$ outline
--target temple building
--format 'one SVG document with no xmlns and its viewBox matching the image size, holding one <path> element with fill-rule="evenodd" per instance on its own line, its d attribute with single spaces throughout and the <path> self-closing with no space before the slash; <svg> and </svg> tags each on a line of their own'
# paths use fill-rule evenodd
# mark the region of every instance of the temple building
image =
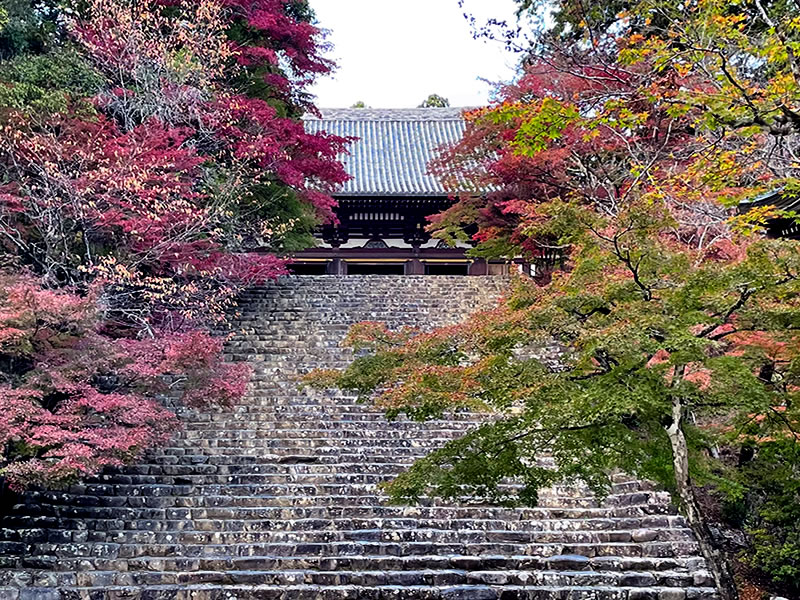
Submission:
<svg viewBox="0 0 800 600">
<path fill-rule="evenodd" d="M 792 194 L 786 194 L 783 189 L 775 189 L 740 203 L 739 209 L 742 213 L 754 208 L 772 206 L 780 210 L 795 213 L 800 212 L 800 198 Z M 766 232 L 768 237 L 775 238 L 800 239 L 800 224 L 797 219 L 785 217 L 769 219 L 766 225 Z"/>
<path fill-rule="evenodd" d="M 303 119 L 309 132 L 325 131 L 339 136 L 357 138 L 350 148 L 350 154 L 340 157 L 352 179 L 333 194 L 339 205 L 337 212 L 339 223 L 321 228 L 317 247 L 295 254 L 293 269 L 297 274 L 446 274 L 481 275 L 507 273 L 510 264 L 471 258 L 464 253 L 469 246 L 453 248 L 432 238 L 425 230 L 428 217 L 449 207 L 455 201 L 440 181 L 428 173 L 428 165 L 442 146 L 458 142 L 466 130 L 461 108 L 388 109 L 364 109 L 323 109 L 321 118 L 308 115 Z"/>
</svg>

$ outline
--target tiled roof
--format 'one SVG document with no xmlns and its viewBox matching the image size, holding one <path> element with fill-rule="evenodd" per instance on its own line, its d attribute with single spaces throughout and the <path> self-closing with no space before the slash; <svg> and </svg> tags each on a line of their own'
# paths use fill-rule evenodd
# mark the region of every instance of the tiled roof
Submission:
<svg viewBox="0 0 800 600">
<path fill-rule="evenodd" d="M 796 210 L 800 209 L 800 200 L 794 195 L 785 195 L 783 187 L 771 190 L 749 199 L 743 200 L 740 204 L 740 209 L 744 211 L 748 210 L 753 207 L 770 206 L 774 206 L 779 209 L 786 210 Z"/>
<path fill-rule="evenodd" d="M 311 132 L 325 131 L 339 136 L 360 138 L 350 148 L 350 154 L 341 157 L 352 179 L 335 192 L 339 196 L 446 196 L 448 192 L 437 179 L 428 173 L 428 164 L 436 155 L 436 150 L 443 145 L 458 142 L 464 133 L 465 125 L 461 116 L 463 109 L 455 108 L 395 109 L 366 109 L 323 109 L 321 119 L 313 116 L 304 117 L 306 129 Z"/>
</svg>

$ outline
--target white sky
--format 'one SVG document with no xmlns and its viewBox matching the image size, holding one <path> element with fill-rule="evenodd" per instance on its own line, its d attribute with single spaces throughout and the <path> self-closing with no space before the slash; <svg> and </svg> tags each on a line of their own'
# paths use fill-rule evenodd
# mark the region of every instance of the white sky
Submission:
<svg viewBox="0 0 800 600">
<path fill-rule="evenodd" d="M 434 92 L 449 99 L 452 106 L 473 106 L 487 104 L 492 87 L 478 78 L 496 81 L 507 81 L 513 78 L 517 57 L 505 51 L 499 43 L 473 40 L 470 28 L 456 0 L 310 0 L 321 27 L 332 31 L 329 40 L 336 46 L 330 55 L 339 64 L 339 69 L 331 76 L 322 79 L 310 90 L 317 95 L 317 106 L 324 108 L 348 107 L 360 100 L 375 108 L 396 108 L 415 107 Z M 466 0 L 465 9 L 474 14 L 480 23 L 491 17 L 514 23 L 514 0 Z"/>
</svg>

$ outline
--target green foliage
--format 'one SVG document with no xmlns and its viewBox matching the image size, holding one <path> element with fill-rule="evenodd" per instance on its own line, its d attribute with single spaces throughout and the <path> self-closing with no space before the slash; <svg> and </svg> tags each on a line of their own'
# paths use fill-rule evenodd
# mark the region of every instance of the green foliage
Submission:
<svg viewBox="0 0 800 600">
<path fill-rule="evenodd" d="M 744 460 L 735 473 L 743 491 L 739 498 L 728 493 L 727 506 L 735 505 L 738 509 L 734 515 L 730 509 L 726 517 L 736 525 L 742 524 L 752 535 L 752 550 L 744 554 L 744 560 L 752 566 L 759 568 L 792 595 L 800 594 L 800 446 L 796 437 L 763 443 L 754 454 L 752 448 L 747 449 L 746 456 L 751 458 Z M 738 517 L 741 523 L 734 521 Z"/>
<path fill-rule="evenodd" d="M 19 56 L 0 64 L 0 105 L 6 110 L 16 110 L 31 118 L 46 119 L 57 113 L 63 113 L 69 108 L 86 111 L 91 110 L 90 105 L 87 101 L 80 108 L 75 105 L 97 93 L 102 87 L 104 82 L 101 76 L 73 50 L 69 48 L 58 48 L 44 54 Z"/>
<path fill-rule="evenodd" d="M 417 107 L 422 108 L 440 108 L 449 107 L 450 103 L 448 99 L 441 96 L 437 94 L 432 94 Z"/>
<path fill-rule="evenodd" d="M 305 249 L 315 245 L 314 233 L 319 223 L 318 217 L 310 207 L 298 197 L 297 193 L 283 185 L 275 183 L 252 186 L 248 199 L 239 208 L 242 217 L 247 216 L 248 219 L 257 218 L 262 224 L 263 237 L 257 242 L 262 246 L 281 253 L 289 253 Z"/>
<path fill-rule="evenodd" d="M 59 0 L 1 0 L 0 5 L 0 60 L 26 53 L 43 53 L 54 46 L 54 35 L 64 24 L 58 19 L 63 9 L 69 10 L 71 2 Z"/>
<path fill-rule="evenodd" d="M 766 242 L 752 246 L 745 261 L 725 269 L 717 263 L 691 268 L 677 255 L 660 254 L 640 277 L 650 296 L 628 276 L 613 274 L 613 249 L 595 248 L 576 258 L 576 268 L 543 291 L 522 286 L 505 312 L 476 316 L 460 330 L 420 336 L 405 346 L 377 343 L 374 355 L 362 356 L 341 374 L 337 384 L 362 395 L 380 389 L 378 402 L 392 411 L 430 419 L 456 407 L 479 407 L 503 418 L 481 428 L 422 462 L 390 487 L 396 499 L 414 499 L 427 492 L 449 495 L 458 481 L 479 495 L 509 501 L 500 488 L 487 482 L 522 475 L 527 486 L 519 501 L 534 499 L 542 476 L 527 474 L 520 464 L 534 464 L 537 456 L 549 452 L 556 459 L 558 474 L 550 473 L 545 480 L 582 478 L 600 492 L 607 486 L 610 469 L 619 468 L 658 481 L 672 490 L 675 484 L 669 440 L 665 432 L 676 396 L 705 427 L 686 426 L 686 434 L 697 459 L 692 467 L 701 479 L 710 475 L 701 454 L 725 437 L 711 425 L 734 411 L 742 418 L 767 412 L 789 394 L 764 385 L 758 370 L 770 360 L 755 340 L 752 347 L 745 337 L 735 344 L 711 334 L 731 323 L 730 307 L 736 305 L 744 287 L 759 289 L 760 300 L 735 311 L 736 324 L 744 329 L 780 331 L 787 319 L 798 319 L 800 261 L 797 242 Z M 546 360 L 553 357 L 543 346 L 554 339 L 561 349 L 560 368 L 554 372 Z M 641 264 L 650 264 L 644 248 L 638 250 Z M 782 307 L 771 304 L 777 298 L 793 298 Z M 775 263 L 764 265 L 765 254 L 781 258 Z M 488 460 L 496 477 L 484 479 Z M 791 274 L 791 281 L 781 281 L 782 269 Z"/>
</svg>

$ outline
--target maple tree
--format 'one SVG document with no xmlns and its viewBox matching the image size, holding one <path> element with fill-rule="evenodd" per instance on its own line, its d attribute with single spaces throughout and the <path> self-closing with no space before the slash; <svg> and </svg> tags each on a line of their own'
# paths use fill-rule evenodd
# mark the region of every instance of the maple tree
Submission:
<svg viewBox="0 0 800 600">
<path fill-rule="evenodd" d="M 0 442 L 0 472 L 17 489 L 33 484 L 61 484 L 137 456 L 163 439 L 175 423 L 158 403 L 157 396 L 180 389 L 183 404 L 230 403 L 243 394 L 249 372 L 221 361 L 223 338 L 213 336 L 242 288 L 285 274 L 284 252 L 308 245 L 314 226 L 333 217 L 334 200 L 324 192 L 348 177 L 337 159 L 349 140 L 323 134 L 307 134 L 299 117 L 312 108 L 306 89 L 315 77 L 328 73 L 333 65 L 323 56 L 326 45 L 306 3 L 287 0 L 147 0 L 93 0 L 77 3 L 54 0 L 45 2 L 12 2 L 0 15 L 0 273 L 0 294 L 5 298 L 0 331 L 0 410 L 11 420 Z"/>
<path fill-rule="evenodd" d="M 388 331 L 378 323 L 355 328 L 347 341 L 357 349 L 372 350 L 341 372 L 320 372 L 311 377 L 320 385 L 334 385 L 374 399 L 389 412 L 426 420 L 452 410 L 483 410 L 491 415 L 486 424 L 423 459 L 388 487 L 397 500 L 414 500 L 425 494 L 460 496 L 467 493 L 495 501 L 535 503 L 540 487 L 581 478 L 602 495 L 614 468 L 658 481 L 675 493 L 725 600 L 738 597 L 733 575 L 719 535 L 715 535 L 700 489 L 746 504 L 754 553 L 748 560 L 794 591 L 800 566 L 796 542 L 800 524 L 796 517 L 776 515 L 797 498 L 798 391 L 800 387 L 800 242 L 764 239 L 762 228 L 772 217 L 796 218 L 795 213 L 768 206 L 739 215 L 740 202 L 776 189 L 788 200 L 798 195 L 800 23 L 790 2 L 726 1 L 673 2 L 669 0 L 587 3 L 566 1 L 548 4 L 555 26 L 532 36 L 524 55 L 522 77 L 502 89 L 497 103 L 465 114 L 467 129 L 462 141 L 444 152 L 431 168 L 444 180 L 482 193 L 464 194 L 451 209 L 433 218 L 430 230 L 443 239 L 475 242 L 474 256 L 525 258 L 535 264 L 559 254 L 566 267 L 533 284 L 523 281 L 500 308 L 471 317 L 465 324 L 428 333 Z M 752 477 L 771 463 L 792 459 L 781 467 L 781 483 Z M 555 470 L 535 466 L 541 453 L 553 455 Z M 521 1 L 521 11 L 542 9 L 543 3 Z"/>
<path fill-rule="evenodd" d="M 117 466 L 140 457 L 144 450 L 167 440 L 178 425 L 175 415 L 156 399 L 156 394 L 174 395 L 178 388 L 182 402 L 190 406 L 229 405 L 243 394 L 248 367 L 221 363 L 222 341 L 198 330 L 159 338 L 121 338 L 108 332 L 108 322 L 97 305 L 96 292 L 78 295 L 66 290 L 46 290 L 35 277 L 4 275 L 0 277 L 0 394 L 3 400 L 0 415 L 0 442 L 5 450 L 4 474 L 13 489 L 22 489 L 34 484 L 56 485 L 73 481 L 76 477 L 94 474 L 106 466 Z"/>
</svg>

